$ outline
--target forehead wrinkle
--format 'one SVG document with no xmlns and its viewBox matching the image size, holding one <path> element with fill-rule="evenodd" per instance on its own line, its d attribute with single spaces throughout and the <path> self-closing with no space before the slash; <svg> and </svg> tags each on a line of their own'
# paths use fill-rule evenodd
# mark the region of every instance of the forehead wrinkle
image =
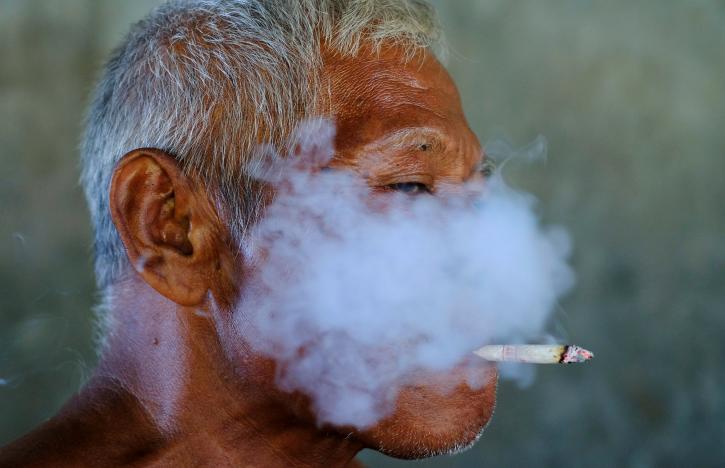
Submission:
<svg viewBox="0 0 725 468">
<path fill-rule="evenodd" d="M 401 68 L 400 63 L 387 60 L 375 60 L 363 61 L 346 60 L 328 64 L 327 73 L 331 78 L 334 85 L 340 82 L 347 83 L 351 82 L 356 83 L 356 88 L 364 87 L 378 89 L 383 86 L 406 89 L 413 91 L 427 91 L 433 88 L 425 82 L 429 81 L 417 71 Z"/>
<path fill-rule="evenodd" d="M 379 107 L 384 108 L 384 114 L 390 118 L 398 118 L 402 115 L 406 116 L 412 112 L 422 112 L 431 114 L 437 118 L 444 119 L 448 113 L 439 104 L 441 97 L 436 95 L 436 91 L 422 86 L 419 81 L 396 77 L 393 79 L 387 78 L 383 80 L 370 80 L 358 83 L 347 92 L 348 98 L 355 102 L 356 106 L 367 114 Z"/>
<path fill-rule="evenodd" d="M 386 83 L 390 85 L 399 86 L 406 88 L 417 90 L 427 90 L 431 89 L 430 86 L 425 85 L 419 73 L 412 73 L 406 70 L 399 70 L 401 69 L 392 70 L 381 67 L 379 68 L 373 67 L 370 76 L 372 81 L 377 82 Z"/>
</svg>

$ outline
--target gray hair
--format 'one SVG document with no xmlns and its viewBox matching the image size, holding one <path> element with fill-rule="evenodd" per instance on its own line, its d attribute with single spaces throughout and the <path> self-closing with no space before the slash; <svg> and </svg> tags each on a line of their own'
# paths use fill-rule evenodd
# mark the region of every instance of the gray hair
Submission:
<svg viewBox="0 0 725 468">
<path fill-rule="evenodd" d="M 167 2 L 135 26 L 107 63 L 89 109 L 82 146 L 82 180 L 94 229 L 94 247 L 97 284 L 103 290 L 114 283 L 129 267 L 124 248 L 111 219 L 108 203 L 109 185 L 115 165 L 124 154 L 136 148 L 155 147 L 174 155 L 183 171 L 197 175 L 208 186 L 236 241 L 244 238 L 245 228 L 257 219 L 261 206 L 261 191 L 251 175 L 255 148 L 265 142 L 282 148 L 299 120 L 321 113 L 312 107 L 318 100 L 322 42 L 344 55 L 355 55 L 363 42 L 377 48 L 385 41 L 403 45 L 409 54 L 440 44 L 440 31 L 432 8 L 420 0 L 186 0 Z"/>
</svg>

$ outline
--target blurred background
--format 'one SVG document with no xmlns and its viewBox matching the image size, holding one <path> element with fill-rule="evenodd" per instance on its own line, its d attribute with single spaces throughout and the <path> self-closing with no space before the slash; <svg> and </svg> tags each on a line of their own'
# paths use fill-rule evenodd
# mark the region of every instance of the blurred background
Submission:
<svg viewBox="0 0 725 468">
<path fill-rule="evenodd" d="M 522 148 L 540 133 L 549 140 L 549 161 L 534 164 L 508 163 L 505 175 L 514 186 L 536 194 L 544 221 L 565 225 L 573 236 L 578 286 L 564 302 L 552 331 L 595 351 L 596 360 L 583 366 L 540 368 L 535 383 L 524 389 L 502 382 L 496 413 L 482 440 L 468 453 L 418 462 L 400 462 L 366 451 L 360 458 L 370 466 L 716 466 L 725 463 L 725 146 L 725 2 L 657 0 L 564 1 L 442 0 L 436 1 L 452 48 L 448 66 L 458 83 L 468 117 L 483 143 L 505 139 Z M 89 220 L 78 184 L 78 140 L 88 95 L 103 60 L 129 27 L 160 2 L 151 0 L 0 0 L 0 446 L 52 415 L 92 371 L 95 364 L 93 306 L 96 298 L 91 268 Z"/>
</svg>

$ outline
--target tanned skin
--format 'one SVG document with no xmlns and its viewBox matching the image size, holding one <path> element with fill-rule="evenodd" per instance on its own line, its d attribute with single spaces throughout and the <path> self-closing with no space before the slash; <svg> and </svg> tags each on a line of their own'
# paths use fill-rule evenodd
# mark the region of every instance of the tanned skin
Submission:
<svg viewBox="0 0 725 468">
<path fill-rule="evenodd" d="M 157 149 L 136 149 L 125 156 L 115 170 L 109 200 L 114 222 L 124 244 L 133 269 L 115 288 L 107 346 L 91 380 L 54 418 L 0 451 L 0 466 L 350 466 L 359 450 L 368 447 L 400 458 L 417 458 L 471 444 L 491 417 L 495 402 L 496 371 L 482 360 L 479 364 L 482 386 L 469 388 L 461 366 L 444 374 L 419 374 L 400 392 L 395 411 L 370 429 L 318 426 L 306 395 L 281 393 L 274 384 L 274 362 L 253 353 L 233 325 L 232 310 L 248 271 L 199 178 L 182 172 L 172 157 Z M 483 156 L 478 141 L 466 123 L 457 90 L 447 72 L 431 54 L 422 52 L 406 63 L 402 49 L 390 45 L 378 53 L 365 49 L 355 58 L 325 54 L 324 81 L 329 90 L 319 108 L 338 125 L 332 167 L 356 172 L 376 190 L 397 183 L 421 183 L 434 194 L 452 189 L 477 176 L 476 168 Z"/>
</svg>

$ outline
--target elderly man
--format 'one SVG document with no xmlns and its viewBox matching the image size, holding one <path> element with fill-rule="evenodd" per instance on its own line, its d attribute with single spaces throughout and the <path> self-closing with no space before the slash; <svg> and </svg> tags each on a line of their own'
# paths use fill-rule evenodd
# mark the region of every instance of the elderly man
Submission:
<svg viewBox="0 0 725 468">
<path fill-rule="evenodd" d="M 83 181 L 95 230 L 96 277 L 104 299 L 99 311 L 103 325 L 102 355 L 97 370 L 85 386 L 54 418 L 0 452 L 0 466 L 225 465 L 284 466 L 346 466 L 362 448 L 373 448 L 395 457 L 416 458 L 454 451 L 474 442 L 490 418 L 494 407 L 496 378 L 486 363 L 480 370 L 491 378 L 479 388 L 471 388 L 459 370 L 425 376 L 401 389 L 391 414 L 366 429 L 317 424 L 306 394 L 283 392 L 275 384 L 275 362 L 245 345 L 231 312 L 249 272 L 241 242 L 274 196 L 273 188 L 253 177 L 249 165 L 259 145 L 283 146 L 298 123 L 308 117 L 325 117 L 336 124 L 332 167 L 358 173 L 372 189 L 434 192 L 437 184 L 463 183 L 474 176 L 483 156 L 477 139 L 467 126 L 455 86 L 432 52 L 440 35 L 431 8 L 417 0 L 191 0 L 165 4 L 134 28 L 105 68 L 89 113 L 83 148 Z M 418 144 L 410 146 L 384 144 L 403 128 Z M 384 158 L 365 158 L 372 148 Z"/>
</svg>

